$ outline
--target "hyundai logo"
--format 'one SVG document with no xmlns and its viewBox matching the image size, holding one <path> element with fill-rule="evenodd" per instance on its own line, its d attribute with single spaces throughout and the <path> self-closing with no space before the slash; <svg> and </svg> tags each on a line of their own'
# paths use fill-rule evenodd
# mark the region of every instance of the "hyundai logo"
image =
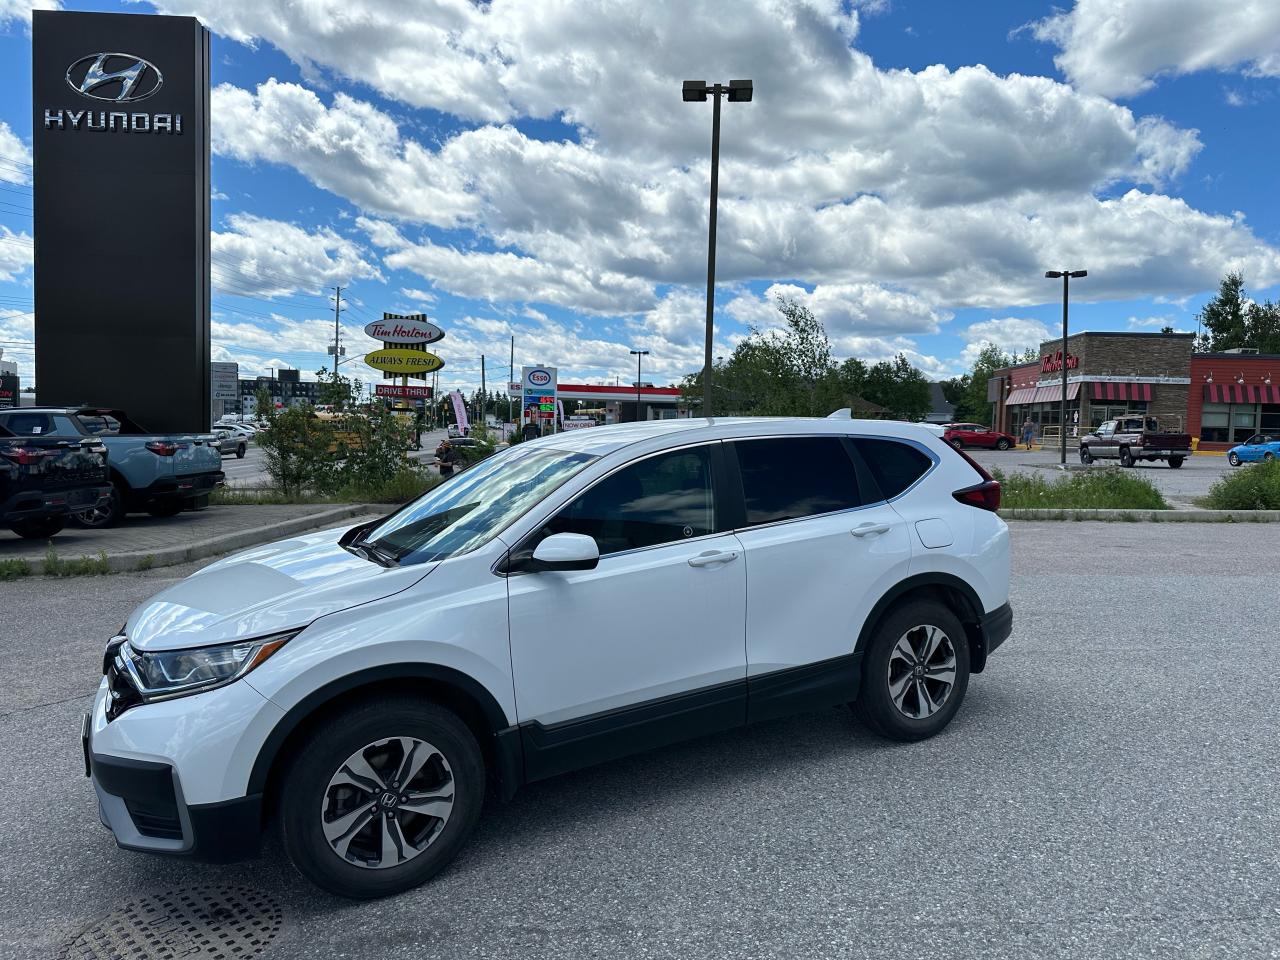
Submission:
<svg viewBox="0 0 1280 960">
<path fill-rule="evenodd" d="M 73 91 L 91 99 L 120 103 L 134 102 L 147 98 L 159 91 L 163 83 L 162 73 L 149 61 L 129 54 L 114 52 L 89 54 L 72 63 L 66 72 L 66 81 Z"/>
</svg>

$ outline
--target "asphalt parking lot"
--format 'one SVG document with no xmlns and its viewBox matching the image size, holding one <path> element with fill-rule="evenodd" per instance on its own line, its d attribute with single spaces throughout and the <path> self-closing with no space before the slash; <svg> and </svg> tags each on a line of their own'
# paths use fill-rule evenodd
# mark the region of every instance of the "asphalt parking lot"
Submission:
<svg viewBox="0 0 1280 960">
<path fill-rule="evenodd" d="M 1268 525 L 1014 524 L 1014 635 L 970 687 L 965 705 L 946 734 L 920 745 L 893 745 L 869 737 L 842 708 L 788 719 L 613 763 L 529 788 L 508 805 L 491 807 L 462 857 L 431 885 L 389 901 L 354 905 L 318 893 L 295 876 L 272 841 L 262 862 L 217 868 L 126 854 L 100 825 L 81 763 L 77 725 L 95 684 L 101 646 L 134 604 L 193 567 L 70 581 L 34 580 L 0 584 L 6 643 L 0 788 L 0 959 L 92 955 L 63 947 L 131 897 L 148 901 L 186 887 L 237 889 L 279 906 L 281 921 L 262 958 L 585 957 L 920 957 L 1280 957 L 1280 909 L 1273 894 L 1280 871 L 1280 719 L 1275 708 L 1276 615 L 1275 532 Z"/>
</svg>

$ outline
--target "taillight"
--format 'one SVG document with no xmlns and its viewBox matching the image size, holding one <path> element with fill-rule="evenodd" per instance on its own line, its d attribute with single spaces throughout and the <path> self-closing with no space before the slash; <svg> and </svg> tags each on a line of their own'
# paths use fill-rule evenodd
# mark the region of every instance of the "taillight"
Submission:
<svg viewBox="0 0 1280 960">
<path fill-rule="evenodd" d="M 1001 488 L 999 483 L 976 461 L 960 448 L 952 447 L 953 451 L 964 459 L 977 473 L 983 480 L 978 484 L 955 491 L 952 496 L 959 502 L 990 511 L 998 511 L 1001 497 Z"/>
<path fill-rule="evenodd" d="M 953 496 L 958 502 L 994 512 L 999 510 L 1001 497 L 1001 487 L 998 481 L 991 479 L 970 487 L 955 491 Z"/>
<path fill-rule="evenodd" d="M 31 448 L 15 447 L 0 451 L 6 456 L 20 465 L 31 465 L 41 463 L 47 451 L 37 448 Z"/>
<path fill-rule="evenodd" d="M 146 449 L 160 456 L 172 456 L 181 448 L 179 444 L 171 441 L 150 441 L 145 444 Z"/>
</svg>

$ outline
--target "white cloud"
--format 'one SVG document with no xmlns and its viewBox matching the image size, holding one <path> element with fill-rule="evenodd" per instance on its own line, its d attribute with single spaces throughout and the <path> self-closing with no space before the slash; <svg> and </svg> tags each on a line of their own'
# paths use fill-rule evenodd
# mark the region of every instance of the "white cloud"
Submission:
<svg viewBox="0 0 1280 960">
<path fill-rule="evenodd" d="M 0 0 L 0 28 L 12 21 L 20 23 L 30 28 L 32 10 L 54 10 L 61 9 L 61 3 L 57 0 Z"/>
<path fill-rule="evenodd" d="M 15 232 L 5 226 L 0 226 L 0 282 L 11 281 L 33 265 L 33 238 L 25 232 Z"/>
<path fill-rule="evenodd" d="M 1042 342 L 1051 339 L 1053 335 L 1046 325 L 1034 319 L 1007 317 L 978 321 L 957 333 L 966 344 L 960 356 L 960 366 L 971 370 L 984 346 L 994 344 L 1008 354 L 1017 355 L 1031 348 L 1038 348 Z"/>
<path fill-rule="evenodd" d="M 229 293 L 247 293 L 257 296 L 282 296 L 300 290 L 314 293 L 337 284 L 345 285 L 354 279 L 382 279 L 379 270 L 364 259 L 358 245 L 323 227 L 309 232 L 295 225 L 245 214 L 232 214 L 227 219 L 230 231 L 211 233 L 213 281 L 216 288 Z"/>
<path fill-rule="evenodd" d="M 31 151 L 24 141 L 15 134 L 6 122 L 0 119 L 0 178 L 22 185 L 31 184 L 32 156 Z M 3 16 L 0 12 L 0 22 L 3 22 Z"/>
<path fill-rule="evenodd" d="M 1150 88 L 1162 74 L 1186 74 L 1204 70 L 1236 70 L 1252 76 L 1280 76 L 1280 5 L 1273 0 L 1078 0 L 1073 8 L 1031 25 L 1036 36 L 1062 48 L 1054 62 L 1082 90 L 1109 96 L 1129 96 Z"/>
</svg>

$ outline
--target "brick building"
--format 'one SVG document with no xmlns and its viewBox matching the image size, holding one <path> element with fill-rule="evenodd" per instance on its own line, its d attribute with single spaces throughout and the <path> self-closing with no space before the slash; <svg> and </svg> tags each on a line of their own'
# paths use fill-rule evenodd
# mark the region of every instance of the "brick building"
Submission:
<svg viewBox="0 0 1280 960">
<path fill-rule="evenodd" d="M 1233 353 L 1193 354 L 1193 334 L 1083 332 L 1067 338 L 1067 435 L 1079 435 L 1081 423 L 1087 431 L 1120 414 L 1141 412 L 1157 416 L 1166 428 L 1191 433 L 1204 449 L 1223 449 L 1257 432 L 1280 433 L 1280 356 Z M 1016 434 L 1027 417 L 1040 429 L 1060 423 L 1062 371 L 1061 339 L 1042 342 L 1039 360 L 999 370 L 987 383 L 995 427 Z"/>
</svg>

